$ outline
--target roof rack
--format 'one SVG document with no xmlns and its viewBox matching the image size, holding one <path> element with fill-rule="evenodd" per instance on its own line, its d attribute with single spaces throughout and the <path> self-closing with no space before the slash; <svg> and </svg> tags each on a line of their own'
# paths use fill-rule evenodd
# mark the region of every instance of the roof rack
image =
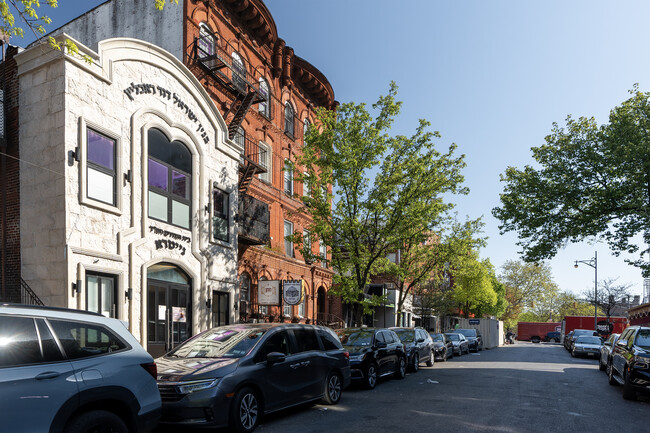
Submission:
<svg viewBox="0 0 650 433">
<path fill-rule="evenodd" d="M 0 307 L 6 307 L 19 308 L 29 310 L 45 310 L 49 311 L 70 312 L 104 317 L 103 315 L 98 313 L 85 310 L 81 310 L 69 308 L 61 307 L 45 306 L 41 306 L 26 304 L 11 303 L 3 302 L 5 303 L 0 303 Z"/>
</svg>

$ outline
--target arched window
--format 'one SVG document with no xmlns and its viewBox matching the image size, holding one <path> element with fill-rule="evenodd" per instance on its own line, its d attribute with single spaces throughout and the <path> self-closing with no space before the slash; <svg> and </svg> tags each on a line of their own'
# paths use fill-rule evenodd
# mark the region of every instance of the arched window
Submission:
<svg viewBox="0 0 650 433">
<path fill-rule="evenodd" d="M 270 95 L 269 86 L 267 82 L 264 78 L 259 78 L 259 90 L 262 95 L 266 100 L 259 103 L 258 107 L 259 113 L 270 119 Z"/>
<path fill-rule="evenodd" d="M 244 91 L 246 90 L 246 69 L 243 61 L 241 57 L 237 52 L 233 52 L 232 55 L 233 77 L 233 83 L 239 90 Z"/>
<path fill-rule="evenodd" d="M 184 228 L 189 229 L 191 220 L 190 216 L 191 208 L 191 184 L 192 160 L 190 151 L 184 144 L 179 141 L 170 142 L 163 132 L 157 129 L 149 129 L 148 134 L 148 198 L 149 204 L 148 217 Z"/>
<path fill-rule="evenodd" d="M 290 103 L 286 101 L 284 110 L 285 116 L 285 133 L 293 138 L 294 136 L 294 111 Z"/>
<path fill-rule="evenodd" d="M 259 306 L 258 304 L 259 313 L 265 315 L 269 313 L 269 309 L 268 306 L 264 305 L 265 306 Z M 266 277 L 262 276 L 263 277 L 259 277 L 259 281 L 266 281 L 268 280 Z"/>
<path fill-rule="evenodd" d="M 251 280 L 250 276 L 246 271 L 240 275 L 239 296 L 239 305 L 240 314 L 249 314 L 250 297 L 251 287 Z"/>
<path fill-rule="evenodd" d="M 310 124 L 310 123 L 309 119 L 304 119 L 303 128 L 303 145 L 306 145 L 307 143 L 306 137 L 307 135 Z"/>
<path fill-rule="evenodd" d="M 207 24 L 201 23 L 199 27 L 199 37 L 198 44 L 199 54 L 199 58 L 210 56 L 216 54 L 216 38 L 211 30 Z"/>
<path fill-rule="evenodd" d="M 233 141 L 239 145 L 244 149 L 245 147 L 245 130 L 240 125 L 237 130 L 233 139 Z"/>
</svg>

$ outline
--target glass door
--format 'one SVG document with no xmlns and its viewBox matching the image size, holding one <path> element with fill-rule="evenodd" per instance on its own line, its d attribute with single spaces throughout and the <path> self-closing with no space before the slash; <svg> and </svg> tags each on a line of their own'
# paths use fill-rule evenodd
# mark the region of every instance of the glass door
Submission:
<svg viewBox="0 0 650 433">
<path fill-rule="evenodd" d="M 229 293 L 223 292 L 213 291 L 212 300 L 212 327 L 220 326 L 229 325 Z"/>
</svg>

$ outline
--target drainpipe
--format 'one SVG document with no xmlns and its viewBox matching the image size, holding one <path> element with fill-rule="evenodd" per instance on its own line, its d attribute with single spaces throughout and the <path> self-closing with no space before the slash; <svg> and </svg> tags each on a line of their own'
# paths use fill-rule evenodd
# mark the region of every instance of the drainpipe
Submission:
<svg viewBox="0 0 650 433">
<path fill-rule="evenodd" d="M 2 183 L 2 226 L 1 230 L 2 244 L 0 271 L 0 284 L 2 288 L 0 300 L 7 300 L 7 292 L 6 288 L 7 282 L 6 274 L 7 248 L 7 214 L 6 191 L 7 186 L 6 177 L 6 154 L 7 150 L 6 121 L 6 66 L 5 52 L 7 43 L 4 39 L 0 39 L 0 44 L 2 52 L 3 78 L 2 111 L 2 127 L 0 141 L 1 145 L 0 150 L 1 155 L 0 168 Z"/>
</svg>

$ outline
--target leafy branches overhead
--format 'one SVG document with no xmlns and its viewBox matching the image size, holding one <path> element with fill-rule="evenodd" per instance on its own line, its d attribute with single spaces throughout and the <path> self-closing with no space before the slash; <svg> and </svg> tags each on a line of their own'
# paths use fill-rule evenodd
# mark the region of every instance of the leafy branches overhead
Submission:
<svg viewBox="0 0 650 433">
<path fill-rule="evenodd" d="M 405 247 L 407 242 L 418 258 L 424 253 L 421 246 L 431 242 L 431 237 L 450 221 L 448 212 L 453 206 L 442 199 L 447 194 L 463 194 L 467 192 L 462 185 L 461 169 L 465 167 L 464 156 L 455 156 L 456 145 L 452 145 L 441 153 L 432 142 L 440 137 L 438 133 L 428 130 L 430 124 L 422 119 L 411 137 L 389 134 L 394 119 L 399 114 L 401 103 L 395 100 L 397 86 L 392 82 L 389 93 L 372 106 L 374 117 L 364 104 L 345 103 L 334 112 L 321 109 L 318 113 L 318 122 L 309 128 L 303 153 L 294 160 L 296 178 L 309 186 L 310 195 L 303 198 L 306 205 L 302 210 L 314 220 L 309 229 L 329 246 L 333 265 L 337 272 L 334 277 L 337 289 L 345 302 L 358 304 L 366 309 L 379 301 L 364 296 L 364 290 L 371 277 L 386 271 L 388 264 L 387 255 Z"/>
<path fill-rule="evenodd" d="M 554 124 L 551 134 L 546 137 L 546 144 L 532 149 L 535 160 L 542 166 L 539 170 L 527 165 L 522 171 L 510 166 L 500 178 L 506 184 L 501 197 L 502 206 L 494 209 L 492 214 L 502 222 L 500 228 L 502 233 L 513 231 L 518 232 L 525 259 L 531 262 L 553 257 L 566 242 L 577 242 L 587 238 L 603 237 L 616 255 L 622 252 L 640 253 L 639 259 L 627 261 L 642 269 L 645 276 L 650 276 L 650 262 L 642 260 L 641 255 L 649 251 L 650 237 L 650 93 L 641 93 L 636 86 L 629 92 L 633 96 L 611 111 L 608 123 L 599 127 L 593 118 L 567 118 L 565 129 Z M 642 248 L 631 239 L 641 234 L 646 245 Z"/>
</svg>

